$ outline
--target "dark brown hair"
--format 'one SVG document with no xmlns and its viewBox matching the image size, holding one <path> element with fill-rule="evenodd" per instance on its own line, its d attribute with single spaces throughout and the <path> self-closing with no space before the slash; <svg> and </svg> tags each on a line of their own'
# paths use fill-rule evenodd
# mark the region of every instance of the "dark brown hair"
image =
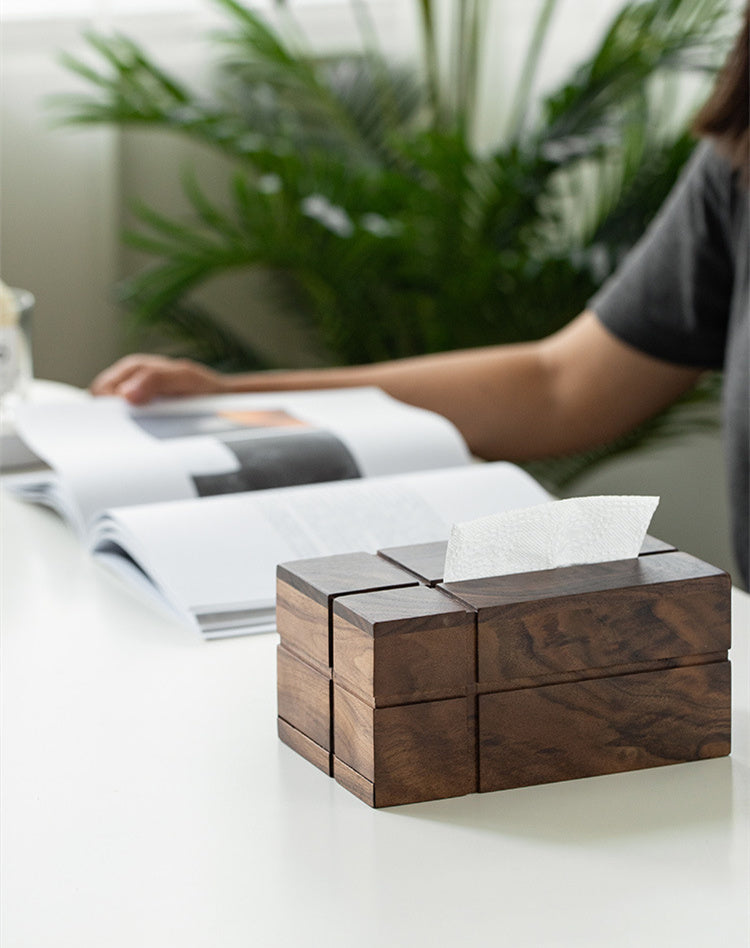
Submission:
<svg viewBox="0 0 750 948">
<path fill-rule="evenodd" d="M 693 129 L 696 134 L 714 138 L 718 146 L 747 179 L 750 160 L 750 59 L 749 55 L 750 41 L 750 2 L 745 11 L 742 28 L 724 66 L 718 76 L 712 94 L 695 119 Z"/>
</svg>

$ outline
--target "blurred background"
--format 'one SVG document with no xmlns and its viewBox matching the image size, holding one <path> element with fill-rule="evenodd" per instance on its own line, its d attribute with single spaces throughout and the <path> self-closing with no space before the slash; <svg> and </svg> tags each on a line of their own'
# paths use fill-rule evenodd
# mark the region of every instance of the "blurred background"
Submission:
<svg viewBox="0 0 750 948">
<path fill-rule="evenodd" d="M 187 353 L 222 366 L 295 366 L 358 361 L 543 335 L 574 316 L 646 225 L 692 147 L 685 130 L 737 26 L 741 0 L 674 0 L 632 5 L 619 0 L 293 0 L 247 4 L 260 21 L 230 0 L 3 0 L 0 105 L 0 275 L 7 284 L 31 289 L 36 298 L 33 336 L 35 375 L 82 386 L 119 355 L 138 348 Z M 731 571 L 722 444 L 717 426 L 716 383 L 697 404 L 686 405 L 617 450 L 533 469 L 559 494 L 654 493 L 663 498 L 651 532 Z"/>
</svg>

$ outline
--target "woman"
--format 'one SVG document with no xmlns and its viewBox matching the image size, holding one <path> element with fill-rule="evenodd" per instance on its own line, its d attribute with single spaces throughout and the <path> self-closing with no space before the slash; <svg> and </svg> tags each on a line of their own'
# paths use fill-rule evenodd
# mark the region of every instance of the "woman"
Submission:
<svg viewBox="0 0 750 948">
<path fill-rule="evenodd" d="M 117 394 L 138 405 L 158 396 L 376 385 L 403 401 L 442 413 L 457 425 L 474 453 L 487 459 L 525 460 L 586 449 L 613 440 L 671 403 L 693 386 L 705 369 L 724 369 L 724 422 L 728 456 L 735 553 L 744 581 L 748 585 L 748 444 L 750 323 L 748 209 L 749 150 L 748 111 L 750 5 L 739 36 L 711 96 L 696 120 L 695 131 L 704 138 L 656 220 L 619 270 L 576 319 L 558 333 L 538 342 L 440 354 L 356 367 L 222 375 L 191 361 L 144 355 L 127 356 L 99 375 L 92 384 L 94 394 Z"/>
</svg>

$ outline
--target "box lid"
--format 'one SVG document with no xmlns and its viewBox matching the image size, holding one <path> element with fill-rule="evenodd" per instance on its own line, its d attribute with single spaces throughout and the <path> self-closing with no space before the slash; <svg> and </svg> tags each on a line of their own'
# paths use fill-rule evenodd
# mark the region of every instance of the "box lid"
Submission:
<svg viewBox="0 0 750 948">
<path fill-rule="evenodd" d="M 416 585 L 417 581 L 414 576 L 390 562 L 374 554 L 363 552 L 354 552 L 287 562 L 277 565 L 277 579 L 288 584 L 319 603 L 327 605 L 330 599 L 343 594 L 399 586 Z"/>
</svg>

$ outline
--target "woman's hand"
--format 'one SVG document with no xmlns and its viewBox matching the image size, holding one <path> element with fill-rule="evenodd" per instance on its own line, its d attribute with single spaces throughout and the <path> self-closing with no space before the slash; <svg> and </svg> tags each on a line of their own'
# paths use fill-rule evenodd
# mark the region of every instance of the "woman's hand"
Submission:
<svg viewBox="0 0 750 948">
<path fill-rule="evenodd" d="M 133 354 L 119 360 L 98 375 L 91 384 L 90 391 L 95 395 L 119 395 L 136 406 L 160 397 L 184 396 L 219 393 L 227 389 L 225 376 L 198 363 L 187 359 L 176 359 L 155 355 Z"/>
</svg>

